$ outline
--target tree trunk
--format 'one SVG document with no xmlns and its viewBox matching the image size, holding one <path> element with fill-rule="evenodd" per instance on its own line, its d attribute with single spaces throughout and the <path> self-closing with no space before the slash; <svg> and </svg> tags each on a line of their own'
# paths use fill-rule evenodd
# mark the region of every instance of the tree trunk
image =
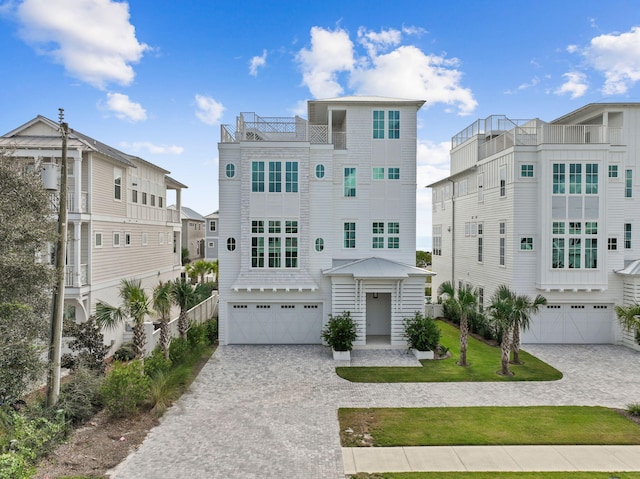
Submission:
<svg viewBox="0 0 640 479">
<path fill-rule="evenodd" d="M 469 329 L 468 326 L 468 322 L 466 314 L 462 314 L 460 320 L 460 357 L 458 365 L 466 367 L 467 365 L 467 350 Z"/>
<path fill-rule="evenodd" d="M 501 347 L 501 375 L 508 376 L 512 375 L 509 369 L 509 361 L 511 341 L 511 337 L 512 335 L 510 327 L 506 327 L 504 331 L 502 338 Z"/>
<path fill-rule="evenodd" d="M 160 328 L 160 343 L 163 350 L 164 355 L 165 359 L 169 359 L 169 354 L 170 338 L 168 321 L 162 318 Z"/>
<path fill-rule="evenodd" d="M 187 314 L 187 310 L 181 310 L 179 317 L 178 323 L 178 327 L 180 335 L 181 338 L 185 340 L 187 339 L 187 333 L 189 326 L 189 324 Z"/>
<path fill-rule="evenodd" d="M 133 328 L 133 344 L 137 359 L 144 360 L 146 341 L 146 337 L 144 329 L 144 323 L 136 323 Z"/>
<path fill-rule="evenodd" d="M 522 364 L 519 358 L 520 340 L 520 327 L 516 326 L 513 331 L 512 351 L 513 355 L 512 364 Z"/>
</svg>

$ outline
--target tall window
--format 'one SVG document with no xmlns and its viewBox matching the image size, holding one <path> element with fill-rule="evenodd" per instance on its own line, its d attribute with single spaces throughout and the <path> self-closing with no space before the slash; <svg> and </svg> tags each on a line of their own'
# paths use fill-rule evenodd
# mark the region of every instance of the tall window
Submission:
<svg viewBox="0 0 640 479">
<path fill-rule="evenodd" d="M 625 223 L 624 226 L 624 248 L 627 249 L 631 249 L 632 233 L 632 224 L 630 223 Z"/>
<path fill-rule="evenodd" d="M 372 249 L 379 249 L 384 248 L 384 222 L 372 222 Z"/>
<path fill-rule="evenodd" d="M 119 200 L 123 199 L 122 198 L 121 192 L 122 184 L 122 170 L 119 168 L 114 168 L 114 199 Z"/>
<path fill-rule="evenodd" d="M 581 194 L 582 178 L 582 164 L 570 164 L 569 167 L 569 184 L 570 182 L 569 191 L 570 194 Z"/>
<path fill-rule="evenodd" d="M 400 178 L 400 168 L 396 167 L 392 167 L 394 168 L 388 168 L 388 179 L 391 180 L 399 180 Z"/>
<path fill-rule="evenodd" d="M 499 236 L 500 234 L 499 243 L 499 264 L 504 266 L 506 261 L 505 257 L 506 253 L 506 222 L 499 222 Z"/>
<path fill-rule="evenodd" d="M 597 267 L 597 238 L 585 238 L 585 268 L 592 269 Z"/>
<path fill-rule="evenodd" d="M 215 220 L 210 220 L 209 223 L 209 231 L 211 232 L 215 232 L 216 230 L 217 224 Z"/>
<path fill-rule="evenodd" d="M 436 256 L 442 256 L 442 225 L 432 225 L 432 239 L 433 243 L 432 248 L 432 254 Z"/>
<path fill-rule="evenodd" d="M 632 175 L 633 171 L 629 169 L 625 171 L 625 197 L 630 198 L 632 197 L 633 193 L 633 186 Z"/>
<path fill-rule="evenodd" d="M 268 237 L 268 264 L 269 268 L 279 268 L 281 265 L 281 237 Z"/>
<path fill-rule="evenodd" d="M 477 250 L 478 262 L 483 262 L 483 223 L 478 223 L 477 228 Z"/>
<path fill-rule="evenodd" d="M 499 186 L 500 188 L 499 193 L 500 197 L 502 197 L 506 196 L 506 166 L 501 166 L 499 170 Z"/>
<path fill-rule="evenodd" d="M 298 237 L 285 237 L 285 268 L 296 268 L 298 265 Z"/>
<path fill-rule="evenodd" d="M 556 269 L 560 269 L 564 268 L 564 260 L 565 242 L 564 238 L 552 238 L 552 268 Z"/>
<path fill-rule="evenodd" d="M 344 248 L 348 248 L 350 249 L 356 247 L 356 222 L 344 222 Z"/>
<path fill-rule="evenodd" d="M 384 111 L 374 110 L 373 113 L 373 139 L 384 139 Z"/>
<path fill-rule="evenodd" d="M 263 236 L 252 236 L 251 240 L 252 242 L 252 249 L 251 253 L 252 263 L 252 267 L 256 268 L 260 268 L 264 267 L 265 263 L 264 238 Z M 252 235 L 262 235 L 264 232 L 264 221 L 260 220 L 252 220 Z"/>
<path fill-rule="evenodd" d="M 399 226 L 399 222 L 389 222 L 387 226 L 388 233 L 387 246 L 390 249 L 399 249 L 399 233 L 400 235 Z"/>
<path fill-rule="evenodd" d="M 598 194 L 598 164 L 586 164 L 586 177 L 585 194 Z"/>
<path fill-rule="evenodd" d="M 264 162 L 260 161 L 253 161 L 252 164 L 252 192 L 264 192 L 264 183 L 265 177 L 264 166 Z"/>
<path fill-rule="evenodd" d="M 388 112 L 389 128 L 389 132 L 388 139 L 400 139 L 400 111 L 393 110 Z"/>
<path fill-rule="evenodd" d="M 553 194 L 565 194 L 565 164 L 553 164 Z"/>
<path fill-rule="evenodd" d="M 571 237 L 569 240 L 569 247 L 568 254 L 569 252 L 568 265 L 570 269 L 576 269 L 581 267 L 581 238 L 575 238 Z"/>
<path fill-rule="evenodd" d="M 356 168 L 344 168 L 344 197 L 356 197 Z"/>
<path fill-rule="evenodd" d="M 269 162 L 269 192 L 281 192 L 281 183 L 282 179 L 281 164 L 280 162 Z"/>
<path fill-rule="evenodd" d="M 286 192 L 290 192 L 297 193 L 298 191 L 298 162 L 286 162 L 286 176 L 285 181 L 286 185 Z"/>
</svg>

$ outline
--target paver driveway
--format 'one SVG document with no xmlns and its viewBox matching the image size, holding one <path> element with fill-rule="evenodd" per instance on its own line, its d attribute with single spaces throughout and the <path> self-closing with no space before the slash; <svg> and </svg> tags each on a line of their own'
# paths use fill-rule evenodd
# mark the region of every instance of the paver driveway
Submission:
<svg viewBox="0 0 640 479">
<path fill-rule="evenodd" d="M 640 353 L 618 346 L 573 346 L 537 345 L 524 348 L 564 372 L 564 378 L 557 382 L 374 384 L 350 383 L 337 377 L 329 349 L 319 346 L 225 346 L 218 349 L 187 393 L 165 415 L 160 425 L 152 430 L 140 449 L 112 472 L 115 479 L 166 478 L 323 478 L 344 478 L 338 433 L 337 407 L 400 407 L 498 405 L 598 405 L 623 408 L 627 403 L 640 401 Z M 401 351 L 391 352 L 353 351 L 354 362 L 368 361 L 378 353 L 382 363 L 413 361 Z"/>
</svg>

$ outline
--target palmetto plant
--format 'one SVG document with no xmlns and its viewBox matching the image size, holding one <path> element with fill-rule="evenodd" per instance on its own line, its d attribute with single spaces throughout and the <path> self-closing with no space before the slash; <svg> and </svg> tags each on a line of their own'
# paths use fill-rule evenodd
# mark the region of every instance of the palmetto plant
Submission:
<svg viewBox="0 0 640 479">
<path fill-rule="evenodd" d="M 515 297 L 513 330 L 512 342 L 511 346 L 513 355 L 512 363 L 517 364 L 522 364 L 519 357 L 520 343 L 520 332 L 530 329 L 532 315 L 537 314 L 541 306 L 547 305 L 547 299 L 543 296 L 538 294 L 534 299 L 526 295 L 518 295 Z"/>
<path fill-rule="evenodd" d="M 440 285 L 438 292 L 439 295 L 446 295 L 446 301 L 451 308 L 459 313 L 460 317 L 460 358 L 458 362 L 459 366 L 467 366 L 467 351 L 469 331 L 468 316 L 476 311 L 477 301 L 477 291 L 469 285 L 464 285 L 456 290 L 451 282 L 447 281 Z"/>
<path fill-rule="evenodd" d="M 160 281 L 158 285 L 154 288 L 152 300 L 154 310 L 159 317 L 160 323 L 160 344 L 164 354 L 165 359 L 169 359 L 169 349 L 170 343 L 169 324 L 170 314 L 172 303 L 172 296 L 171 292 L 173 283 Z"/>
<path fill-rule="evenodd" d="M 217 267 L 217 262 L 212 262 L 204 260 L 197 260 L 197 261 L 190 263 L 185 266 L 185 270 L 190 277 L 201 283 L 205 283 L 204 279 L 207 274 L 212 273 L 216 273 Z"/>
<path fill-rule="evenodd" d="M 142 287 L 140 279 L 124 279 L 121 283 L 119 293 L 123 304 L 119 307 L 115 307 L 102 302 L 97 303 L 96 308 L 96 320 L 100 326 L 109 329 L 113 329 L 127 321 L 131 321 L 133 332 L 133 343 L 137 358 L 142 359 L 144 356 L 146 341 L 144 326 L 145 317 L 151 312 L 150 305 L 150 301 L 145 291 Z"/>
<path fill-rule="evenodd" d="M 181 338 L 187 340 L 187 332 L 189 328 L 189 324 L 187 314 L 188 310 L 193 307 L 196 300 L 195 290 L 191 284 L 182 279 L 176 279 L 171 285 L 171 294 L 172 302 L 180 308 L 180 312 L 178 322 L 178 328 Z"/>
<path fill-rule="evenodd" d="M 636 341 L 640 344 L 638 332 L 640 329 L 640 304 L 635 303 L 624 306 L 615 306 L 614 310 L 616 314 L 619 324 L 627 331 L 632 333 L 635 332 Z"/>
<path fill-rule="evenodd" d="M 512 374 L 509 368 L 509 359 L 513 336 L 512 332 L 514 328 L 516 314 L 515 313 L 516 295 L 505 285 L 501 285 L 496 290 L 492 298 L 488 309 L 496 322 L 502 329 L 501 348 L 501 367 L 500 374 L 507 376 Z"/>
</svg>

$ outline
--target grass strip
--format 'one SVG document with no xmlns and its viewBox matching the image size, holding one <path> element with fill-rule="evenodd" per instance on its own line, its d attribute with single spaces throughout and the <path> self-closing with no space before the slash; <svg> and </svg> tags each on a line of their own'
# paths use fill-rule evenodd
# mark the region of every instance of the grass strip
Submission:
<svg viewBox="0 0 640 479">
<path fill-rule="evenodd" d="M 349 447 L 368 445 L 389 447 L 400 446 L 508 445 L 640 445 L 640 426 L 614 410 L 602 407 L 568 406 L 535 406 L 531 407 L 472 407 L 340 409 L 338 413 L 342 446 Z"/>
<path fill-rule="evenodd" d="M 411 382 L 472 382 L 495 381 L 550 381 L 562 379 L 562 373 L 529 353 L 521 350 L 520 357 L 523 365 L 510 365 L 514 375 L 507 377 L 497 374 L 501 364 L 501 352 L 499 347 L 491 346 L 470 336 L 467 353 L 469 367 L 461 367 L 456 364 L 459 358 L 459 332 L 457 328 L 443 321 L 437 321 L 442 333 L 440 343 L 449 348 L 452 357 L 441 360 L 421 360 L 422 367 L 337 367 L 336 372 L 340 377 L 353 382 L 382 383 Z"/>
</svg>

